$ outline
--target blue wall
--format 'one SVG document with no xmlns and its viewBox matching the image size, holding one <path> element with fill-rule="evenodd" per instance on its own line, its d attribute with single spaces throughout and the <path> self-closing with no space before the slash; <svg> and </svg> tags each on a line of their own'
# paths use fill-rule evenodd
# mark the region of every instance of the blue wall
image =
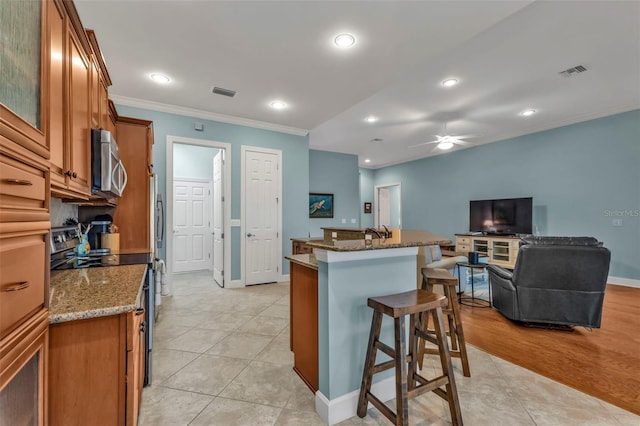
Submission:
<svg viewBox="0 0 640 426">
<path fill-rule="evenodd" d="M 373 206 L 374 200 L 374 170 L 361 168 L 359 171 L 360 181 L 360 223 L 361 227 L 365 228 L 374 227 L 374 222 Z M 372 213 L 364 213 L 364 203 L 369 201 L 372 205 Z"/>
<path fill-rule="evenodd" d="M 360 198 L 358 162 L 358 157 L 354 155 L 323 151 L 309 150 L 309 193 L 334 193 L 334 217 L 330 219 L 309 219 L 309 233 L 311 237 L 323 237 L 322 227 L 346 227 L 355 228 L 360 227 Z M 342 223 L 342 219 L 346 219 L 346 223 Z M 351 223 L 354 218 L 356 223 Z"/>
<path fill-rule="evenodd" d="M 213 180 L 213 158 L 218 154 L 220 150 L 216 148 L 194 145 L 189 145 L 176 142 L 173 146 L 173 155 L 174 177 L 208 179 Z"/>
<path fill-rule="evenodd" d="M 402 201 L 403 229 L 424 229 L 452 238 L 454 234 L 467 231 L 469 224 L 469 200 L 476 199 L 523 197 L 532 196 L 534 204 L 534 233 L 540 235 L 584 235 L 597 237 L 612 253 L 610 276 L 640 280 L 640 110 L 628 112 L 433 157 L 375 170 L 373 185 L 397 181 L 402 183 Z M 623 225 L 615 228 L 612 223 L 613 218 L 622 219 Z"/>
<path fill-rule="evenodd" d="M 283 223 L 282 254 L 286 255 L 291 253 L 291 245 L 290 238 L 308 235 L 309 222 L 307 206 L 309 187 L 309 160 L 308 137 L 294 135 L 179 115 L 119 105 L 117 109 L 119 115 L 145 119 L 153 121 L 154 135 L 153 157 L 154 169 L 159 178 L 160 190 L 166 200 L 166 139 L 168 135 L 215 141 L 232 144 L 231 183 L 231 219 L 240 219 L 241 211 L 241 145 L 282 150 L 283 193 L 282 198 Z M 238 228 L 232 228 L 231 255 L 232 268 L 231 279 L 236 280 L 241 278 L 240 235 Z M 290 262 L 282 260 L 282 274 L 288 274 Z M 195 122 L 204 123 L 204 131 L 198 131 L 194 129 Z M 160 255 L 165 256 L 164 250 Z"/>
</svg>

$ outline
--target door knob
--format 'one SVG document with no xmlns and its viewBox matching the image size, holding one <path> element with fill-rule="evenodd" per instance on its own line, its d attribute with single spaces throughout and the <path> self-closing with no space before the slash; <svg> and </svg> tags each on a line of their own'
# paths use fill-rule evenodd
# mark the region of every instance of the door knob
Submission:
<svg viewBox="0 0 640 426">
<path fill-rule="evenodd" d="M 251 237 L 255 235 L 251 233 L 249 233 L 248 232 L 247 237 Z"/>
</svg>

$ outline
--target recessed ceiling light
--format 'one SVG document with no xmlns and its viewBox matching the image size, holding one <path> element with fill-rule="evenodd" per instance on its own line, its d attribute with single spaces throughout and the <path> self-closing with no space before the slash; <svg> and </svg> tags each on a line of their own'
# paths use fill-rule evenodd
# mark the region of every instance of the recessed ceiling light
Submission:
<svg viewBox="0 0 640 426">
<path fill-rule="evenodd" d="M 364 161 L 365 163 L 369 163 L 372 161 L 369 159 L 365 159 Z"/>
<path fill-rule="evenodd" d="M 270 105 L 272 108 L 280 110 L 286 108 L 287 106 L 288 105 L 284 102 L 279 100 L 275 100 L 271 102 Z"/>
<path fill-rule="evenodd" d="M 335 45 L 341 48 L 347 48 L 353 46 L 355 43 L 355 37 L 352 35 L 347 33 L 343 33 L 336 36 L 334 40 Z"/>
<path fill-rule="evenodd" d="M 367 117 L 366 117 L 365 121 L 369 123 L 373 123 L 377 121 L 378 121 L 378 117 L 373 116 L 369 116 Z"/>
<path fill-rule="evenodd" d="M 442 142 L 438 144 L 437 147 L 442 150 L 447 150 L 452 148 L 453 147 L 453 143 L 451 142 Z"/>
<path fill-rule="evenodd" d="M 158 83 L 165 84 L 169 83 L 171 80 L 169 77 L 163 74 L 157 73 L 151 73 L 149 77 L 154 81 Z"/>
<path fill-rule="evenodd" d="M 537 111 L 534 109 L 528 109 L 523 111 L 519 114 L 522 116 L 526 116 L 524 117 L 530 116 L 536 113 Z"/>
<path fill-rule="evenodd" d="M 449 78 L 444 80 L 443 80 L 441 84 L 445 87 L 451 87 L 457 85 L 459 82 L 459 80 L 455 78 Z"/>
</svg>

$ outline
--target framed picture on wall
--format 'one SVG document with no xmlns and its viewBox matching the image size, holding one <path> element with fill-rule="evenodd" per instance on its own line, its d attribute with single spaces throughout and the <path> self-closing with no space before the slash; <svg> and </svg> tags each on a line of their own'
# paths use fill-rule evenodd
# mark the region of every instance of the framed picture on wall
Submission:
<svg viewBox="0 0 640 426">
<path fill-rule="evenodd" d="M 370 202 L 364 202 L 364 213 L 367 214 L 371 214 L 372 212 L 372 203 Z"/>
<path fill-rule="evenodd" d="M 333 218 L 334 213 L 333 212 L 333 202 L 334 194 L 309 193 L 309 218 Z"/>
</svg>

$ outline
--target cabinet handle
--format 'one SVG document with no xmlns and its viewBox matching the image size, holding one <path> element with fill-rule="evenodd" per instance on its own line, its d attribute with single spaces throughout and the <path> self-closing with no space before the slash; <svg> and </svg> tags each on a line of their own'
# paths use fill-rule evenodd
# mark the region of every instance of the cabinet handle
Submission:
<svg viewBox="0 0 640 426">
<path fill-rule="evenodd" d="M 143 308 L 138 308 L 137 310 L 136 308 L 135 315 L 137 316 L 141 315 L 145 313 L 145 309 Z"/>
<path fill-rule="evenodd" d="M 32 186 L 33 184 L 32 182 L 28 180 L 16 179 L 6 179 L 5 181 L 9 184 L 27 186 Z"/>
<path fill-rule="evenodd" d="M 73 172 L 69 170 L 64 174 L 72 178 L 76 178 L 77 177 L 77 173 L 75 172 Z"/>
<path fill-rule="evenodd" d="M 252 237 L 255 235 L 251 233 L 249 233 L 248 232 L 247 237 Z"/>
<path fill-rule="evenodd" d="M 4 288 L 3 291 L 6 292 L 19 291 L 25 289 L 31 285 L 28 281 L 24 281 L 16 284 L 10 285 Z"/>
<path fill-rule="evenodd" d="M 143 321 L 140 325 L 140 331 L 141 333 L 145 333 L 146 331 L 146 323 L 144 322 Z"/>
</svg>

